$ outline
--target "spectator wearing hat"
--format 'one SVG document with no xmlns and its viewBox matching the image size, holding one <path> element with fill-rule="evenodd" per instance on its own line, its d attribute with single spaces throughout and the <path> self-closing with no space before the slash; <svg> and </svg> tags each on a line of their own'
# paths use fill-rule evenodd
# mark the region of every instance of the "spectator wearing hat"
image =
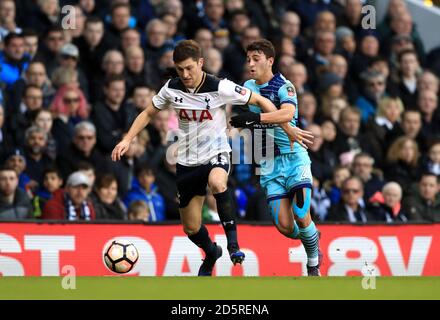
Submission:
<svg viewBox="0 0 440 320">
<path fill-rule="evenodd" d="M 18 187 L 18 176 L 16 171 L 11 167 L 5 166 L 0 168 L 0 220 L 21 220 L 31 218 L 33 210 L 31 202 L 25 192 Z"/>
<path fill-rule="evenodd" d="M 64 45 L 61 49 L 59 56 L 59 65 L 62 67 L 70 68 L 77 71 L 77 80 L 79 83 L 80 88 L 81 88 L 87 98 L 89 95 L 88 90 L 89 90 L 88 86 L 88 82 L 87 78 L 85 74 L 79 66 L 80 54 L 78 48 L 73 44 L 69 43 Z"/>
<path fill-rule="evenodd" d="M 362 120 L 363 123 L 366 123 L 369 119 L 372 115 L 373 117 L 376 112 L 379 100 L 386 96 L 386 85 L 385 78 L 382 74 L 375 71 L 367 71 L 362 74 L 362 77 L 365 84 L 360 96 L 357 98 L 355 103 L 361 112 Z"/>
<path fill-rule="evenodd" d="M 79 220 L 90 221 L 95 219 L 95 211 L 92 203 L 87 199 L 91 190 L 91 185 L 87 176 L 81 172 L 73 172 L 68 178 L 66 184 L 66 188 L 57 190 L 53 195 L 52 199 L 49 200 L 44 207 L 42 217 L 44 219 L 77 221 Z"/>
<path fill-rule="evenodd" d="M 14 83 L 19 79 L 21 75 L 27 68 L 29 64 L 29 56 L 25 53 L 24 39 L 22 35 L 14 33 L 9 33 L 4 40 L 4 48 L 2 52 L 0 52 L 0 81 L 6 84 L 7 89 L 11 89 Z"/>
<path fill-rule="evenodd" d="M 227 29 L 218 29 L 212 34 L 214 35 L 213 42 L 214 47 L 221 51 L 223 53 L 224 50 L 230 45 L 229 30 Z"/>
<path fill-rule="evenodd" d="M 31 178 L 25 173 L 26 167 L 26 158 L 23 150 L 19 148 L 15 148 L 8 154 L 5 160 L 5 164 L 10 168 L 14 169 L 16 171 L 18 179 L 18 187 L 23 191 L 28 192 L 32 189 L 37 186 L 36 182 L 31 180 Z"/>
</svg>

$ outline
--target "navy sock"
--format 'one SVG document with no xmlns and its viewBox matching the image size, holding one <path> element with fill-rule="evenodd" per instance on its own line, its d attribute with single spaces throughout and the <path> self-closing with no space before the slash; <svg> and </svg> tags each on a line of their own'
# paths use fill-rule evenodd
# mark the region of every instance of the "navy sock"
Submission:
<svg viewBox="0 0 440 320">
<path fill-rule="evenodd" d="M 202 224 L 198 232 L 194 234 L 187 237 L 196 245 L 204 250 L 205 254 L 207 254 L 211 253 L 214 249 L 214 245 L 209 236 L 208 230 L 207 230 L 206 226 Z"/>
<path fill-rule="evenodd" d="M 237 229 L 235 215 L 233 207 L 233 201 L 231 196 L 228 190 L 221 193 L 214 194 L 216 201 L 218 213 L 224 230 L 227 238 L 228 245 L 228 249 L 238 247 L 237 233 Z"/>
</svg>

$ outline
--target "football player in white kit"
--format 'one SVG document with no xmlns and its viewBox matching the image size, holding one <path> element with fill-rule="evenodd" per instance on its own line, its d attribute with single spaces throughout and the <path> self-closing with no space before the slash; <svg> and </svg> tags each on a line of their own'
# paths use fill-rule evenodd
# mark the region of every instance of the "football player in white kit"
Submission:
<svg viewBox="0 0 440 320">
<path fill-rule="evenodd" d="M 130 129 L 121 142 L 116 145 L 112 153 L 112 161 L 118 161 L 128 149 L 131 141 L 150 121 L 158 111 L 171 107 L 175 109 L 178 115 L 180 135 L 178 141 L 177 163 L 176 168 L 180 215 L 184 231 L 188 235 L 189 239 L 205 252 L 205 258 L 199 270 L 198 276 L 211 276 L 215 262 L 222 254 L 222 248 L 211 240 L 207 229 L 202 223 L 201 213 L 207 184 L 215 197 L 219 216 L 227 238 L 227 246 L 232 264 L 242 263 L 245 257 L 238 244 L 237 229 L 232 197 L 226 188 L 230 166 L 230 148 L 226 132 L 227 126 L 225 104 L 243 105 L 248 103 L 261 107 L 263 111 L 257 120 L 263 123 L 278 123 L 288 133 L 291 140 L 301 139 L 301 132 L 295 131 L 288 123 L 294 117 L 293 110 L 278 109 L 267 99 L 226 79 L 221 80 L 202 71 L 203 61 L 201 48 L 194 40 L 183 40 L 174 48 L 173 57 L 178 77 L 168 81 L 153 98 L 151 103 L 135 120 Z"/>
</svg>

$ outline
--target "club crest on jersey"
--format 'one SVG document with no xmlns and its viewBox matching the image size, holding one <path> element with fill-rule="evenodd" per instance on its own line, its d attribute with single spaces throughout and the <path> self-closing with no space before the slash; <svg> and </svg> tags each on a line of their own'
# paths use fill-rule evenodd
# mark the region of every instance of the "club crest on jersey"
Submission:
<svg viewBox="0 0 440 320">
<path fill-rule="evenodd" d="M 275 97 L 274 93 L 272 91 L 269 98 L 271 101 L 274 101 Z"/>
<path fill-rule="evenodd" d="M 182 120 L 193 121 L 202 122 L 205 120 L 212 120 L 212 116 L 210 112 L 207 110 L 203 110 L 199 111 L 193 110 L 180 109 L 179 112 L 179 119 Z"/>
<path fill-rule="evenodd" d="M 235 89 L 236 92 L 244 96 L 245 94 L 246 96 L 246 89 L 242 87 L 238 86 L 236 86 Z"/>
<path fill-rule="evenodd" d="M 287 88 L 288 96 L 289 96 L 293 97 L 295 94 L 295 90 L 292 86 L 288 86 Z"/>
</svg>

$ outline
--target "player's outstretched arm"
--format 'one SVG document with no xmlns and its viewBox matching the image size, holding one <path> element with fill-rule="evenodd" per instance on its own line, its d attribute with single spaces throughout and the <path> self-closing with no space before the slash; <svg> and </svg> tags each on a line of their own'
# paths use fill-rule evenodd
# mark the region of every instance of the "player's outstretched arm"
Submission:
<svg viewBox="0 0 440 320">
<path fill-rule="evenodd" d="M 278 110 L 272 102 L 266 98 L 258 94 L 259 93 L 252 92 L 250 97 L 248 103 L 260 107 L 265 113 L 244 112 L 231 118 L 230 122 L 232 126 L 237 127 L 248 127 L 257 124 L 276 124 L 285 123 L 292 120 L 294 114 L 289 109 L 285 108 Z"/>
<path fill-rule="evenodd" d="M 147 108 L 138 115 L 130 128 L 128 132 L 124 137 L 115 147 L 112 152 L 111 156 L 113 161 L 119 161 L 128 149 L 132 140 L 140 131 L 144 129 L 146 125 L 150 122 L 151 118 L 155 116 L 160 110 L 155 108 L 151 103 Z"/>
</svg>

